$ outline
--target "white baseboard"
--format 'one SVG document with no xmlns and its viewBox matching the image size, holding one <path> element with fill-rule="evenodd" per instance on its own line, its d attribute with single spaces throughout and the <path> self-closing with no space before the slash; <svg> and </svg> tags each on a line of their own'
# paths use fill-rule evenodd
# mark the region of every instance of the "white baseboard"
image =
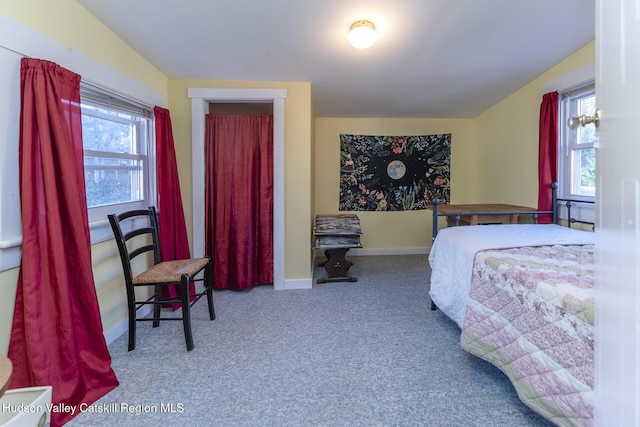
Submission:
<svg viewBox="0 0 640 427">
<path fill-rule="evenodd" d="M 107 345 L 109 345 L 122 335 L 128 331 L 128 319 L 125 319 L 109 331 L 104 334 L 105 340 Z M 142 317 L 146 316 L 151 313 L 151 306 L 146 306 L 141 308 L 139 312 Z"/>
<path fill-rule="evenodd" d="M 275 290 L 284 290 L 307 289 L 312 289 L 313 282 L 313 278 L 307 278 L 303 279 L 289 279 L 284 281 L 284 285 L 281 287 L 274 287 Z"/>
<path fill-rule="evenodd" d="M 119 337 L 123 334 L 127 332 L 128 328 L 128 322 L 129 321 L 125 320 L 104 334 L 105 340 L 107 345 L 109 345 L 113 342 Z"/>
<path fill-rule="evenodd" d="M 305 279 L 295 279 L 285 280 L 283 287 L 274 287 L 275 290 L 283 290 L 306 289 L 312 289 L 313 281 L 312 277 Z M 109 345 L 123 334 L 127 333 L 128 329 L 128 320 L 125 319 L 114 327 L 109 331 L 104 333 L 105 340 L 108 346 Z M 142 318 L 143 317 L 151 313 L 151 306 L 147 306 L 140 309 L 139 314 Z"/>
<path fill-rule="evenodd" d="M 422 248 L 405 248 L 383 249 L 365 249 L 359 248 L 351 249 L 347 254 L 351 256 L 365 256 L 388 255 L 415 255 L 428 254 L 430 248 L 424 247 Z M 282 287 L 278 287 L 274 286 L 274 290 L 313 289 L 314 278 L 305 278 L 303 279 L 291 279 L 285 280 Z M 128 330 L 128 321 L 125 320 L 119 324 L 108 332 L 104 334 L 107 345 L 109 345 Z M 147 311 L 143 313 L 144 316 L 151 312 L 151 307 L 145 307 L 141 309 Z M 325 257 L 321 251 L 316 251 L 316 258 Z"/>
</svg>

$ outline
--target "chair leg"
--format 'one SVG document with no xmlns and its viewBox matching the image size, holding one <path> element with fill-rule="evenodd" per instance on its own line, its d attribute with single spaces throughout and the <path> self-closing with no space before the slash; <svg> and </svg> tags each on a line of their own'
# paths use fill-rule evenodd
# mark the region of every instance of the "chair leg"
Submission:
<svg viewBox="0 0 640 427">
<path fill-rule="evenodd" d="M 161 304 L 159 304 L 159 300 L 161 299 L 162 295 L 162 287 L 159 285 L 155 285 L 154 288 L 155 295 L 154 296 L 154 300 L 155 302 L 153 311 L 153 315 L 155 319 L 157 319 L 152 322 L 152 327 L 158 327 L 160 323 L 160 320 Z"/>
<path fill-rule="evenodd" d="M 194 346 L 192 335 L 191 325 L 190 310 L 190 303 L 189 284 L 190 280 L 189 276 L 185 274 L 186 275 L 182 275 L 181 282 L 181 302 L 183 325 L 187 349 L 189 351 L 193 350 Z"/>
<path fill-rule="evenodd" d="M 135 339 L 136 331 L 136 312 L 135 301 L 128 297 L 128 325 L 129 323 L 128 330 L 128 351 L 134 350 L 136 342 L 136 337 Z"/>
<path fill-rule="evenodd" d="M 212 265 L 210 260 L 205 268 L 204 275 L 204 284 L 206 291 L 207 300 L 209 312 L 210 320 L 215 320 L 216 316 L 215 315 L 215 311 L 213 299 Z"/>
</svg>

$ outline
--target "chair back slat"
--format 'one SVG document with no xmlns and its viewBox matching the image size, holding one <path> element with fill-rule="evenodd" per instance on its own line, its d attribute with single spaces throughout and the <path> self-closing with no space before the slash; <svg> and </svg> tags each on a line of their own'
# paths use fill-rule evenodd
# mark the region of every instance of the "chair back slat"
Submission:
<svg viewBox="0 0 640 427">
<path fill-rule="evenodd" d="M 194 348 L 191 327 L 190 306 L 203 296 L 207 297 L 210 320 L 216 319 L 213 301 L 212 271 L 210 259 L 201 258 L 172 261 L 163 263 L 160 244 L 158 215 L 154 206 L 150 206 L 148 210 L 134 210 L 117 214 L 109 214 L 108 218 L 113 232 L 123 268 L 127 297 L 129 352 L 135 348 L 136 321 L 153 321 L 153 327 L 159 326 L 160 320 L 182 320 L 187 350 Z M 134 279 L 132 268 L 132 260 L 142 254 L 153 253 L 153 266 L 138 272 Z M 183 317 L 166 317 L 161 315 L 161 307 L 168 304 L 180 304 Z M 149 305 L 153 305 L 153 316 L 137 317 L 136 313 L 138 309 Z M 151 296 L 145 295 L 141 300 L 134 289 L 141 286 L 150 286 Z M 167 285 L 179 290 L 179 296 L 165 296 L 163 291 Z M 205 288 L 202 292 L 190 291 L 194 281 L 203 281 Z M 204 270 L 202 279 L 194 277 Z M 136 262 L 136 271 L 144 264 Z"/>
<path fill-rule="evenodd" d="M 151 215 L 149 210 L 144 210 L 140 209 L 138 210 L 133 210 L 121 213 L 117 215 L 118 220 L 121 221 L 134 217 L 138 216 L 142 217 Z"/>
<path fill-rule="evenodd" d="M 124 272 L 125 280 L 133 280 L 133 272 L 131 264 L 131 260 L 144 253 L 152 252 L 154 265 L 162 261 L 159 242 L 159 234 L 157 228 L 157 214 L 154 206 L 146 210 L 139 209 L 129 211 L 118 214 L 109 214 L 108 218 L 112 228 L 118 249 Z M 131 242 L 135 238 L 139 238 L 135 242 Z"/>
<path fill-rule="evenodd" d="M 145 245 L 134 249 L 129 251 L 128 253 L 129 259 L 133 259 L 139 255 L 140 255 L 147 252 L 154 251 L 157 249 L 156 245 Z"/>
<path fill-rule="evenodd" d="M 126 233 L 125 232 L 124 238 L 128 241 L 132 238 L 140 235 L 149 234 L 151 238 L 154 231 L 154 229 L 150 227 L 143 227 L 145 228 L 141 228 L 135 229 Z"/>
</svg>

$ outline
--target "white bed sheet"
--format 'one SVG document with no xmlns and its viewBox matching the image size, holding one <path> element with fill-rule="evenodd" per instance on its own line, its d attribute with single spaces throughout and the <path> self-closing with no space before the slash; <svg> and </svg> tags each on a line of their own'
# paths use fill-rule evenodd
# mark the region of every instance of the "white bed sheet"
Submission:
<svg viewBox="0 0 640 427">
<path fill-rule="evenodd" d="M 430 251 L 429 260 L 432 272 L 430 282 L 430 297 L 434 304 L 462 328 L 471 283 L 473 263 L 476 253 L 483 250 L 530 246 L 565 244 L 593 244 L 595 240 L 594 233 L 551 224 L 505 224 L 498 225 L 461 226 L 445 228 L 439 231 Z"/>
</svg>

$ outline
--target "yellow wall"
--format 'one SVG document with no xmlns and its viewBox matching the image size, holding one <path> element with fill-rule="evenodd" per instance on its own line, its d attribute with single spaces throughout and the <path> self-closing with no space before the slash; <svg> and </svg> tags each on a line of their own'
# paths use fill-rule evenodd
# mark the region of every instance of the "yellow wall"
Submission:
<svg viewBox="0 0 640 427">
<path fill-rule="evenodd" d="M 285 106 L 285 279 L 311 279 L 311 198 L 313 182 L 309 171 L 313 161 L 311 150 L 312 127 L 311 90 L 309 83 L 247 82 L 200 80 L 169 80 L 112 33 L 84 9 L 72 0 L 53 2 L 44 2 L 40 0 L 18 0 L 0 2 L 0 13 L 98 61 L 167 95 L 167 105 L 171 111 L 177 158 L 189 235 L 192 229 L 191 152 L 191 110 L 187 92 L 188 87 L 280 88 L 288 90 Z M 104 329 L 107 334 L 126 319 L 120 263 L 113 240 L 92 246 L 94 273 Z M 18 269 L 0 272 L 0 353 L 5 353 L 8 345 Z M 55 17 L 53 21 L 44 17 Z"/>
<path fill-rule="evenodd" d="M 315 201 L 317 214 L 338 213 L 339 167 L 339 134 L 346 133 L 389 135 L 452 133 L 451 198 L 452 203 L 509 203 L 537 207 L 538 120 L 540 103 L 545 90 L 545 83 L 595 62 L 595 46 L 593 41 L 474 119 L 467 120 L 441 119 L 350 119 L 320 118 L 316 119 L 315 141 L 316 175 Z M 362 239 L 363 249 L 394 249 L 431 247 L 431 216 L 425 211 L 407 212 L 359 212 L 363 233 Z"/>
<path fill-rule="evenodd" d="M 57 0 L 53 1 L 39 0 L 1 0 L 0 5 L 0 13 L 51 38 L 52 39 L 102 63 L 119 72 L 132 78 L 161 93 L 166 95 L 167 78 L 156 68 L 129 46 L 74 0 Z"/>
<path fill-rule="evenodd" d="M 310 225 L 310 189 L 312 185 L 309 169 L 312 160 L 311 145 L 311 83 L 230 81 L 215 80 L 172 79 L 169 82 L 169 107 L 171 113 L 178 166 L 188 233 L 192 234 L 192 216 L 191 137 L 191 101 L 188 97 L 188 88 L 248 88 L 287 89 L 287 97 L 285 101 L 285 279 L 301 279 L 310 278 L 310 258 L 311 248 Z"/>
<path fill-rule="evenodd" d="M 593 41 L 477 117 L 478 146 L 483 148 L 478 151 L 478 199 L 487 203 L 506 203 L 537 207 L 538 181 L 537 167 L 538 161 L 538 132 L 539 110 L 546 83 L 575 70 L 595 62 L 595 45 Z"/>
<path fill-rule="evenodd" d="M 396 136 L 452 133 L 451 183 L 451 198 L 454 203 L 476 203 L 476 174 L 477 140 L 474 120 L 468 119 L 366 118 L 317 118 L 315 124 L 315 198 L 316 214 L 338 214 L 339 192 L 340 145 L 339 134 L 392 135 Z M 363 232 L 361 239 L 364 251 L 371 249 L 424 249 L 431 246 L 431 211 L 422 210 L 401 212 L 357 212 Z"/>
<path fill-rule="evenodd" d="M 41 0 L 2 0 L 0 4 L 0 13 L 44 35 L 104 64 L 166 96 L 167 90 L 167 78 L 96 19 L 74 0 L 45 1 Z M 92 246 L 94 274 L 103 324 L 106 333 L 126 319 L 125 298 L 121 273 L 121 267 L 114 240 Z M 0 354 L 6 354 L 9 341 L 18 269 L 0 272 Z"/>
<path fill-rule="evenodd" d="M 496 187 L 502 194 L 500 201 L 534 206 L 537 192 L 537 120 L 539 104 L 545 82 L 594 60 L 594 45 L 590 44 L 474 120 L 436 119 L 347 119 L 319 118 L 314 121 L 311 106 L 311 84 L 305 83 L 250 82 L 168 79 L 73 0 L 2 0 L 0 4 L 0 13 L 120 72 L 167 96 L 167 105 L 171 111 L 179 170 L 188 229 L 192 229 L 191 152 L 191 116 L 187 87 L 286 88 L 288 96 L 285 102 L 285 220 L 286 228 L 285 247 L 285 279 L 309 278 L 311 269 L 311 232 L 313 216 L 317 213 L 336 213 L 338 204 L 339 154 L 339 133 L 407 134 L 452 133 L 452 201 L 456 203 L 491 202 Z M 361 213 L 364 247 L 373 249 L 422 248 L 430 245 L 430 216 L 421 212 Z M 114 242 L 109 241 L 92 246 L 94 273 L 104 327 L 107 333 L 126 318 L 120 266 Z M 18 269 L 0 272 L 0 353 L 6 354 L 8 343 Z"/>
</svg>

